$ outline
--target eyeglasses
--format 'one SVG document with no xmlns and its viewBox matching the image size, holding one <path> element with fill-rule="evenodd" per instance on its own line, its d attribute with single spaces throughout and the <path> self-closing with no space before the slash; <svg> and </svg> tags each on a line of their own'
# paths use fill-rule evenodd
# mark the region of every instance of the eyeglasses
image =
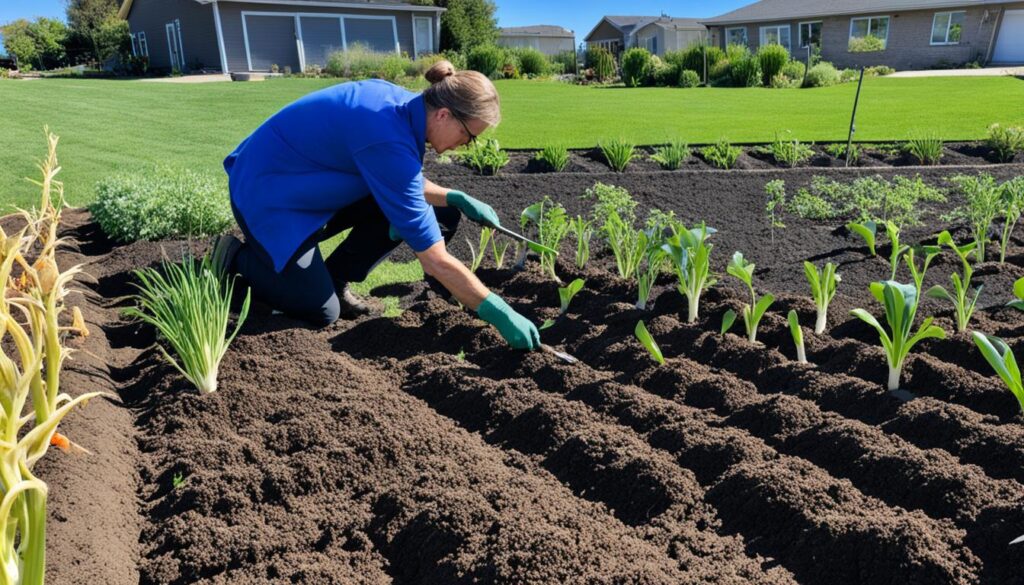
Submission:
<svg viewBox="0 0 1024 585">
<path fill-rule="evenodd" d="M 475 143 L 477 136 L 472 133 L 469 129 L 465 122 L 458 116 L 453 113 L 452 116 L 454 118 L 461 124 L 469 138 L 468 143 Z"/>
</svg>

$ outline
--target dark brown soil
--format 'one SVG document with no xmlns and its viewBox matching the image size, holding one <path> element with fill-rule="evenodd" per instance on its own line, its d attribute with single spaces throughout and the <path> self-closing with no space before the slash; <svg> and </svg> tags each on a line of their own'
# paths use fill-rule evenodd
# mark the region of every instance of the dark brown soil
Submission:
<svg viewBox="0 0 1024 585">
<path fill-rule="evenodd" d="M 906 403 L 884 390 L 885 366 L 875 333 L 848 314 L 856 306 L 878 312 L 865 287 L 888 274 L 887 261 L 873 257 L 838 225 L 790 219 L 772 238 L 761 214 L 764 182 L 782 177 L 795 189 L 823 171 L 840 176 L 907 174 L 906 168 L 778 171 L 527 175 L 487 178 L 450 174 L 431 178 L 494 203 L 510 225 L 524 206 L 550 194 L 575 214 L 590 207 L 577 197 L 597 179 L 627 187 L 642 203 L 716 226 L 713 268 L 720 273 L 734 249 L 757 262 L 757 287 L 779 297 L 762 324 L 758 345 L 717 332 L 722 313 L 743 303 L 730 276 L 706 295 L 698 323 L 684 323 L 685 303 L 668 276 L 658 281 L 649 311 L 634 309 L 635 288 L 609 275 L 609 259 L 595 243 L 595 259 L 584 271 L 573 268 L 568 252 L 558 269 L 563 279 L 586 278 L 586 287 L 543 339 L 583 361 L 566 366 L 548 353 L 512 353 L 493 329 L 417 285 L 408 288 L 399 319 L 365 318 L 314 331 L 258 305 L 222 364 L 219 392 L 201 397 L 154 351 L 152 331 L 119 316 L 135 269 L 181 253 L 181 241 L 114 246 L 81 211 L 67 212 L 70 249 L 61 261 L 87 265 L 83 309 L 94 333 L 81 341 L 65 379 L 72 394 L 103 388 L 117 395 L 74 413 L 62 428 L 94 454 L 74 458 L 53 452 L 39 467 L 51 486 L 50 581 L 69 584 L 300 583 L 521 583 L 1004 584 L 1018 581 L 1024 551 L 1007 543 L 1024 532 L 1024 428 L 1017 404 L 962 334 L 920 345 L 907 363 L 903 386 L 917 398 Z M 991 257 L 976 272 L 985 289 L 973 327 L 1005 337 L 1019 352 L 1024 345 L 1024 314 L 1003 307 L 1014 279 L 1024 275 L 1024 240 L 1014 240 L 1006 266 Z M 805 332 L 810 365 L 797 365 L 783 315 L 793 307 L 807 325 L 814 320 L 801 263 L 836 261 L 843 277 L 825 336 Z M 493 268 L 489 259 L 478 276 L 536 323 L 557 314 L 557 286 L 530 261 L 525 272 Z M 643 318 L 669 360 L 656 366 L 631 333 Z M 903 239 L 918 242 L 944 225 L 935 218 L 957 202 L 931 207 L 927 227 L 908 229 Z M 952 331 L 950 308 L 928 299 L 921 310 Z M 927 285 L 945 281 L 956 263 L 940 257 L 928 273 Z M 950 169 L 912 169 L 934 184 L 942 184 Z M 1004 165 L 985 169 L 1005 180 L 1023 168 Z M 457 240 L 477 234 L 467 225 Z"/>
</svg>

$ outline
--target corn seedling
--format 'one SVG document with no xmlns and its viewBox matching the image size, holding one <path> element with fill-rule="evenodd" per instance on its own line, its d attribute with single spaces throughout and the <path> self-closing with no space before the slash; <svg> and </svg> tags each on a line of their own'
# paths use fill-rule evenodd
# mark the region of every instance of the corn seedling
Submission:
<svg viewBox="0 0 1024 585">
<path fill-rule="evenodd" d="M 918 297 L 922 294 L 923 280 L 932 260 L 941 252 L 941 247 L 933 245 L 923 245 L 909 249 L 905 255 L 904 258 L 912 277 Z M 925 256 L 922 264 L 918 265 L 917 258 L 918 254 Z"/>
<path fill-rule="evenodd" d="M 157 345 L 165 358 L 202 393 L 216 392 L 219 365 L 230 344 L 238 333 L 248 313 L 251 294 L 247 292 L 233 332 L 227 336 L 234 282 L 215 270 L 208 254 L 201 261 L 186 255 L 181 264 L 164 261 L 161 270 L 150 268 L 136 271 L 139 293 L 136 297 L 137 306 L 126 310 L 126 314 L 154 326 L 178 357 L 174 358 L 162 345 Z"/>
<path fill-rule="evenodd" d="M 1024 383 L 1013 352 L 1004 341 L 994 336 L 989 336 L 979 332 L 973 332 L 972 335 L 976 344 L 986 360 L 999 376 L 1017 399 L 1019 404 L 1024 412 Z"/>
<path fill-rule="evenodd" d="M 925 293 L 929 297 L 953 302 L 958 332 L 966 331 L 968 323 L 975 310 L 977 301 L 984 286 L 979 286 L 975 291 L 973 298 L 970 298 L 970 287 L 973 269 L 968 258 L 977 243 L 973 242 L 962 246 L 957 245 L 948 231 L 943 231 L 939 236 L 938 241 L 940 245 L 948 246 L 960 258 L 963 268 L 963 276 L 954 273 L 950 276 L 954 290 L 952 294 L 940 285 L 933 286 Z"/>
<path fill-rule="evenodd" d="M 491 247 L 497 269 L 503 269 L 506 254 L 512 243 L 510 241 L 492 236 L 491 239 Z"/>
<path fill-rule="evenodd" d="M 583 288 L 586 280 L 577 278 L 564 287 L 560 287 L 558 291 L 560 302 L 560 308 L 559 317 L 560 317 L 566 314 L 572 300 Z"/>
<path fill-rule="evenodd" d="M 599 146 L 610 167 L 617 172 L 623 172 L 631 161 L 635 158 L 635 145 L 623 139 L 616 139 L 608 142 L 599 144 Z"/>
<path fill-rule="evenodd" d="M 43 179 L 32 182 L 42 189 L 39 208 L 20 212 L 27 225 L 17 233 L 9 235 L 0 229 L 0 398 L 0 524 L 5 528 L 0 534 L 0 583 L 24 585 L 42 585 L 46 571 L 47 485 L 32 473 L 35 463 L 45 455 L 52 444 L 65 451 L 86 451 L 57 431 L 60 421 L 76 407 L 101 394 L 97 391 L 73 398 L 60 391 L 60 374 L 63 363 L 70 351 L 64 344 L 69 327 L 59 325 L 74 278 L 81 270 L 76 266 L 60 271 L 55 254 L 62 244 L 57 233 L 64 205 L 63 184 L 55 178 L 60 170 L 57 158 L 58 137 L 47 130 L 48 154 L 39 165 Z M 17 277 L 13 274 L 16 268 L 22 273 Z"/>
<path fill-rule="evenodd" d="M 920 341 L 930 338 L 945 339 L 945 332 L 937 326 L 932 325 L 933 317 L 927 317 L 915 334 L 911 332 L 918 307 L 919 298 L 916 286 L 912 284 L 903 284 L 893 281 L 884 281 L 870 284 L 870 291 L 877 301 L 883 305 L 890 332 L 885 329 L 874 316 L 862 309 L 855 309 L 850 313 L 877 329 L 886 355 L 889 372 L 887 388 L 891 391 L 899 390 L 901 373 L 906 358 L 911 348 Z"/>
<path fill-rule="evenodd" d="M 867 221 L 862 223 L 852 222 L 846 225 L 847 229 L 863 238 L 872 256 L 877 256 L 876 247 L 877 223 L 873 221 Z"/>
<path fill-rule="evenodd" d="M 173 475 L 172 480 L 172 488 L 177 489 L 183 486 L 185 482 L 184 475 L 180 472 L 178 472 Z"/>
<path fill-rule="evenodd" d="M 576 250 L 575 261 L 577 268 L 582 269 L 589 260 L 590 254 L 590 242 L 593 232 L 593 222 L 587 220 L 579 214 L 576 218 L 570 221 L 570 231 L 574 236 L 576 240 Z"/>
<path fill-rule="evenodd" d="M 563 146 L 547 146 L 536 154 L 536 160 L 543 162 L 548 168 L 556 172 L 560 172 L 565 169 L 569 160 L 569 156 L 567 148 Z"/>
<path fill-rule="evenodd" d="M 1024 311 L 1024 276 L 1014 282 L 1013 289 L 1013 293 L 1016 299 L 1007 303 L 1007 306 L 1009 306 L 1019 310 Z"/>
<path fill-rule="evenodd" d="M 805 276 L 811 288 L 811 293 L 817 309 L 814 333 L 819 334 L 824 333 L 827 323 L 827 315 L 828 307 L 836 292 L 837 284 L 841 281 L 841 277 L 836 271 L 836 265 L 829 262 L 820 271 L 813 263 L 805 261 L 804 266 Z"/>
<path fill-rule="evenodd" d="M 654 153 L 649 157 L 654 161 L 660 165 L 663 169 L 670 170 L 677 170 L 685 160 L 689 158 L 691 151 L 688 145 L 682 142 L 672 142 L 670 144 L 656 148 Z"/>
<path fill-rule="evenodd" d="M 738 279 L 746 285 L 751 295 L 751 302 L 743 306 L 742 315 L 748 339 L 752 344 L 756 342 L 757 327 L 764 314 L 774 301 L 774 296 L 769 293 L 759 298 L 756 293 L 752 284 L 755 265 L 744 258 L 741 252 L 735 252 L 727 268 L 727 272 Z"/>
<path fill-rule="evenodd" d="M 1000 188 L 1001 192 L 1002 211 L 1004 222 L 1000 244 L 1000 264 L 1005 264 L 1006 251 L 1013 231 L 1024 209 L 1024 177 L 1017 177 L 1002 184 Z"/>
<path fill-rule="evenodd" d="M 983 174 L 978 176 L 968 175 L 959 175 L 949 179 L 961 190 L 967 203 L 944 217 L 944 219 L 964 219 L 970 224 L 977 247 L 975 251 L 976 262 L 985 262 L 985 248 L 993 222 L 1003 207 L 1002 195 L 1001 190 L 992 176 Z"/>
<path fill-rule="evenodd" d="M 646 310 L 650 294 L 657 277 L 661 271 L 665 263 L 665 254 L 660 247 L 660 240 L 648 236 L 648 247 L 645 254 L 646 265 L 637 265 L 638 300 L 635 306 L 639 310 Z"/>
<path fill-rule="evenodd" d="M 921 136 L 910 139 L 903 148 L 919 161 L 920 165 L 937 165 L 942 157 L 943 144 L 941 139 L 937 136 Z"/>
<path fill-rule="evenodd" d="M 901 246 L 899 237 L 900 229 L 894 222 L 888 221 L 883 223 L 891 245 L 889 261 L 891 268 L 890 280 L 894 281 L 899 264 L 899 260 L 906 251 L 910 249 L 909 246 Z"/>
<path fill-rule="evenodd" d="M 470 249 L 471 255 L 471 259 L 470 270 L 475 273 L 481 265 L 485 257 L 488 244 L 494 236 L 494 229 L 485 227 L 480 230 L 478 247 L 474 247 L 470 240 L 466 237 L 466 242 Z"/>
<path fill-rule="evenodd" d="M 688 313 L 687 322 L 692 323 L 697 320 L 701 295 L 717 282 L 710 274 L 710 265 L 709 258 L 713 245 L 707 242 L 708 237 L 717 231 L 702 224 L 692 229 L 673 229 L 673 233 L 662 246 L 662 250 L 666 253 L 679 281 L 678 290 L 688 300 Z"/>
<path fill-rule="evenodd" d="M 648 351 L 656 362 L 660 365 L 664 365 L 665 361 L 662 352 L 660 348 L 648 331 L 642 320 L 637 323 L 634 332 L 636 337 L 640 342 Z"/>
<path fill-rule="evenodd" d="M 807 363 L 803 336 L 796 310 L 790 310 L 787 317 L 788 319 L 790 330 L 795 345 L 797 356 L 797 361 L 800 363 Z"/>
<path fill-rule="evenodd" d="M 774 180 L 769 182 L 765 185 L 765 189 L 767 197 L 767 202 L 765 208 L 765 213 L 770 225 L 771 241 L 773 247 L 774 245 L 774 232 L 776 228 L 786 228 L 785 224 L 781 220 L 781 216 L 784 209 L 786 201 L 785 182 L 782 180 Z"/>
<path fill-rule="evenodd" d="M 722 140 L 713 145 L 708 146 L 702 149 L 701 153 L 705 160 L 714 166 L 723 169 L 731 169 L 735 164 L 742 152 L 740 147 L 733 146 L 725 140 Z"/>
</svg>

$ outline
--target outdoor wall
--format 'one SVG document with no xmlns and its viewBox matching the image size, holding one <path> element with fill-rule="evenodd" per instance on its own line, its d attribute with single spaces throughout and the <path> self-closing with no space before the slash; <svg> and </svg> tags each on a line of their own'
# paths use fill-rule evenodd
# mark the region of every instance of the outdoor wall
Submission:
<svg viewBox="0 0 1024 585">
<path fill-rule="evenodd" d="M 180 20 L 182 50 L 186 67 L 190 70 L 206 69 L 220 71 L 221 65 L 212 9 L 211 5 L 202 5 L 192 0 L 134 0 L 128 19 L 131 33 L 145 32 L 151 68 L 171 68 L 170 55 L 165 25 L 176 19 Z"/>
<path fill-rule="evenodd" d="M 544 37 L 536 35 L 509 35 L 503 34 L 498 37 L 497 42 L 498 45 L 508 47 L 531 47 L 539 50 L 547 55 L 557 55 L 566 52 L 574 52 L 575 48 L 574 39 L 567 37 Z"/>
<path fill-rule="evenodd" d="M 615 39 L 619 41 L 621 47 L 624 45 L 623 33 L 606 21 L 602 21 L 600 25 L 587 38 L 588 45 L 597 45 L 599 41 L 603 41 Z"/>
</svg>

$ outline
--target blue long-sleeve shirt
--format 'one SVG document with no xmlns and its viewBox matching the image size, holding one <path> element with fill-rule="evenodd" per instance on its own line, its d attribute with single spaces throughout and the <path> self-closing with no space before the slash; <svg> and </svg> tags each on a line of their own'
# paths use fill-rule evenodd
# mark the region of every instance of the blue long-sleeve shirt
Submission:
<svg viewBox="0 0 1024 585">
<path fill-rule="evenodd" d="M 434 212 L 423 196 L 422 160 L 425 152 L 426 112 L 423 96 L 383 81 L 371 80 L 336 85 L 304 96 L 273 115 L 240 144 L 224 161 L 232 200 L 254 238 L 271 255 L 276 271 L 280 271 L 302 242 L 327 223 L 337 211 L 371 194 L 391 224 L 415 251 L 423 251 L 442 239 Z"/>
</svg>

